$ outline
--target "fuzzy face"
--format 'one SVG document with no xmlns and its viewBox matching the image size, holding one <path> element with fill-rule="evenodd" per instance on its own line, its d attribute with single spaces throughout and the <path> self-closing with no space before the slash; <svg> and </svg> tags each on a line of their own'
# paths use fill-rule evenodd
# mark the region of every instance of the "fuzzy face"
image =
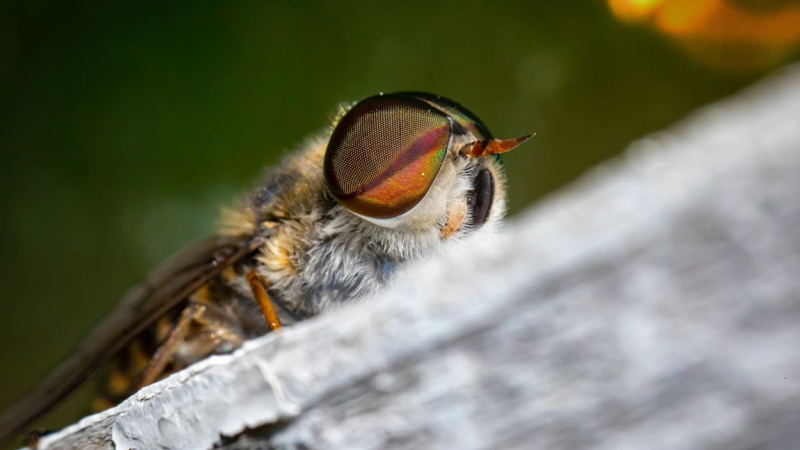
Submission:
<svg viewBox="0 0 800 450">
<path fill-rule="evenodd" d="M 470 112 L 450 100 L 428 94 L 403 93 L 372 97 L 356 105 L 339 118 L 331 132 L 310 141 L 269 175 L 234 217 L 232 230 L 270 229 L 270 235 L 252 265 L 269 285 L 270 296 L 282 307 L 284 321 L 310 316 L 341 303 L 369 298 L 389 282 L 402 264 L 437 252 L 447 243 L 496 229 L 506 210 L 505 176 L 492 148 L 511 141 L 494 141 L 485 125 Z M 246 296 L 248 286 L 240 280 L 238 290 Z"/>
</svg>

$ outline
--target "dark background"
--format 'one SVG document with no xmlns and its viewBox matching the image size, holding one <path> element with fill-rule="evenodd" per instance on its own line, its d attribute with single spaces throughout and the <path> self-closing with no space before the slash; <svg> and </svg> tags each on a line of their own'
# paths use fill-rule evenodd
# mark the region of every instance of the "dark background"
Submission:
<svg viewBox="0 0 800 450">
<path fill-rule="evenodd" d="M 213 232 L 218 209 L 252 184 L 264 167 L 275 163 L 309 134 L 326 127 L 340 102 L 357 100 L 381 91 L 425 90 L 451 97 L 476 112 L 500 138 L 536 132 L 535 138 L 505 158 L 510 181 L 512 214 L 624 149 L 633 140 L 667 126 L 706 103 L 733 93 L 776 68 L 776 64 L 742 71 L 717 69 L 688 54 L 681 43 L 646 25 L 618 22 L 604 1 L 558 2 L 405 2 L 388 11 L 376 2 L 354 2 L 277 4 L 263 1 L 125 3 L 101 1 L 61 2 L 40 0 L 0 4 L 0 287 L 0 410 L 17 398 L 58 361 L 147 269 L 190 241 Z M 85 402 L 80 398 L 43 423 L 55 428 L 75 419 Z"/>
</svg>

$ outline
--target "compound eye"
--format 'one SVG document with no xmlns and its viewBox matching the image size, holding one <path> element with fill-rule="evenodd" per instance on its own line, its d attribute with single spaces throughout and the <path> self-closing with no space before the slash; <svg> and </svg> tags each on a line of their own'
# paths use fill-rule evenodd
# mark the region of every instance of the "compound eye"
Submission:
<svg viewBox="0 0 800 450">
<path fill-rule="evenodd" d="M 447 115 L 428 104 L 408 94 L 399 93 L 376 96 L 362 101 L 349 110 L 336 126 L 329 141 L 324 162 L 324 173 L 330 190 L 340 203 L 354 213 L 371 218 L 380 219 L 396 217 L 410 210 L 424 198 L 436 178 L 446 156 L 451 134 L 451 126 Z"/>
</svg>

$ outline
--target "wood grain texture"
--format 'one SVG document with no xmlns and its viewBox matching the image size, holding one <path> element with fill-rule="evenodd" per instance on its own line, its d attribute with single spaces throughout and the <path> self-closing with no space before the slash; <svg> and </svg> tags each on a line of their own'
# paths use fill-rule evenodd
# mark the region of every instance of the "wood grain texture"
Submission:
<svg viewBox="0 0 800 450">
<path fill-rule="evenodd" d="M 624 157 L 604 165 L 509 223 L 504 233 L 454 249 L 450 253 L 407 269 L 391 289 L 375 301 L 351 306 L 249 343 L 232 355 L 211 358 L 143 390 L 119 406 L 43 439 L 40 449 L 96 448 L 137 449 L 271 448 L 288 449 L 498 449 L 706 449 L 797 448 L 800 433 L 800 67 L 794 67 L 731 99 L 708 107 L 669 130 L 634 143 Z"/>
</svg>

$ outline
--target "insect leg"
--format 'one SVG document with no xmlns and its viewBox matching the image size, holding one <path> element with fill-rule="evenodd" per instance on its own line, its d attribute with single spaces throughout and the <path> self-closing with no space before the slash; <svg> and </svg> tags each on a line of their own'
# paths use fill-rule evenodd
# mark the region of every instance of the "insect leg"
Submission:
<svg viewBox="0 0 800 450">
<path fill-rule="evenodd" d="M 166 340 L 156 351 L 144 372 L 139 388 L 143 387 L 156 381 L 184 343 L 190 326 L 194 321 L 215 335 L 212 340 L 216 345 L 222 342 L 230 343 L 233 348 L 238 348 L 245 339 L 238 323 L 233 320 L 227 311 L 212 303 L 196 302 L 190 302 L 189 306 L 183 311 L 177 323 L 168 335 Z"/>
<path fill-rule="evenodd" d="M 154 382 L 163 372 L 185 338 L 192 321 L 201 316 L 208 306 L 196 303 L 191 303 L 181 314 L 178 322 L 169 334 L 167 339 L 156 351 L 145 370 L 141 381 L 139 387 L 144 387 Z"/>
<path fill-rule="evenodd" d="M 261 308 L 265 318 L 271 330 L 276 330 L 281 328 L 282 324 L 266 290 L 263 284 L 259 279 L 254 270 L 250 270 L 246 277 L 250 285 L 253 295 Z"/>
</svg>

